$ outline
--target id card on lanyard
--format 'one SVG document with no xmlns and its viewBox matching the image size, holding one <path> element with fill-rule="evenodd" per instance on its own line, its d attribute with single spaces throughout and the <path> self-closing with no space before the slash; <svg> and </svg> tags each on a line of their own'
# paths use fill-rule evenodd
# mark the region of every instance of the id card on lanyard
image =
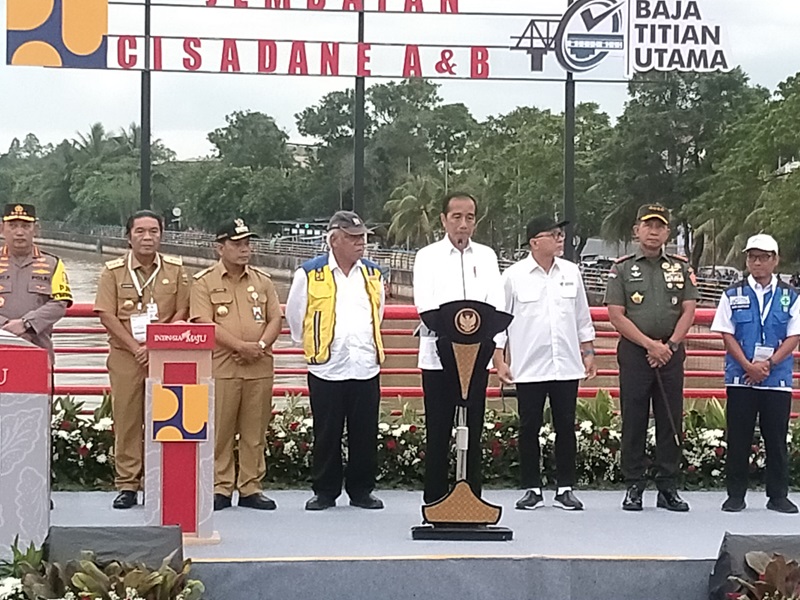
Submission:
<svg viewBox="0 0 800 600">
<path fill-rule="evenodd" d="M 761 343 L 756 344 L 754 352 L 753 361 L 767 361 L 773 356 L 775 349 L 766 345 L 764 329 L 765 324 L 770 312 L 775 297 L 776 289 L 771 295 L 768 303 L 765 303 L 761 309 L 759 317 L 761 328 Z"/>
<path fill-rule="evenodd" d="M 137 308 L 137 314 L 132 315 L 130 320 L 131 324 L 132 335 L 136 341 L 142 343 L 146 341 L 146 327 L 150 323 L 158 320 L 158 308 L 153 298 L 152 288 L 150 294 L 150 301 L 145 305 L 146 312 L 142 312 L 143 310 L 144 292 L 149 286 L 153 285 L 161 269 L 161 262 L 160 255 L 156 252 L 156 269 L 144 283 L 140 282 L 138 275 L 134 270 L 132 266 L 132 253 L 128 254 L 128 270 L 138 297 Z"/>
</svg>

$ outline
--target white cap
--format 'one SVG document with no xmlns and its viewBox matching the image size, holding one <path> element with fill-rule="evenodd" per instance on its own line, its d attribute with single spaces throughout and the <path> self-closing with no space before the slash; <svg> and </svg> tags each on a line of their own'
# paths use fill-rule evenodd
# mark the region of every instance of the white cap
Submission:
<svg viewBox="0 0 800 600">
<path fill-rule="evenodd" d="M 755 249 L 773 253 L 778 255 L 778 243 L 772 236 L 765 234 L 759 234 L 752 236 L 748 240 L 744 252 Z"/>
</svg>

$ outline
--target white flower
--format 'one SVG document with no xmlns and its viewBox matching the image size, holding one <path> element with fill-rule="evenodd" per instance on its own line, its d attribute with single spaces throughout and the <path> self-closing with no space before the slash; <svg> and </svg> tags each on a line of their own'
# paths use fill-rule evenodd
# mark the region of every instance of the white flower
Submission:
<svg viewBox="0 0 800 600">
<path fill-rule="evenodd" d="M 286 437 L 286 435 L 285 431 L 279 431 L 276 435 L 277 438 L 282 439 Z"/>
<path fill-rule="evenodd" d="M 113 420 L 108 417 L 103 417 L 91 426 L 96 431 L 110 431 L 113 425 Z"/>
<path fill-rule="evenodd" d="M 313 419 L 311 418 L 305 418 L 304 420 L 303 418 L 302 424 L 306 427 L 311 427 L 313 424 Z"/>
<path fill-rule="evenodd" d="M 592 422 L 587 420 L 580 422 L 580 431 L 584 433 L 591 433 L 594 427 Z"/>
<path fill-rule="evenodd" d="M 108 458 L 106 454 L 100 454 L 96 457 L 96 461 L 100 464 L 105 464 L 108 460 Z"/>
<path fill-rule="evenodd" d="M 485 422 L 484 425 L 485 429 L 489 430 L 493 430 L 495 427 L 495 423 L 491 422 Z"/>
<path fill-rule="evenodd" d="M 715 469 L 711 471 L 711 476 L 714 477 L 718 477 L 721 475 L 721 471 L 717 469 Z"/>
<path fill-rule="evenodd" d="M 293 440 L 289 439 L 284 445 L 284 453 L 289 453 L 295 448 L 296 444 Z"/>
<path fill-rule="evenodd" d="M 549 433 L 547 437 L 548 440 L 554 442 L 556 438 L 556 433 L 554 432 L 550 433 Z"/>
<path fill-rule="evenodd" d="M 380 422 L 378 427 L 380 432 L 387 433 L 390 429 L 390 427 L 388 423 L 382 422 Z"/>
<path fill-rule="evenodd" d="M 69 440 L 69 436 L 70 437 L 68 432 L 64 430 L 59 430 L 55 433 L 57 437 L 63 440 Z"/>
</svg>

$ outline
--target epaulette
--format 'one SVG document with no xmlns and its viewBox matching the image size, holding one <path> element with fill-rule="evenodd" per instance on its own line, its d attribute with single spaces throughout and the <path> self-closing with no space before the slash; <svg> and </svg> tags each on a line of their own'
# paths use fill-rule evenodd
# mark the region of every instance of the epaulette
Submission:
<svg viewBox="0 0 800 600">
<path fill-rule="evenodd" d="M 678 260 L 684 262 L 689 262 L 689 260 L 686 256 L 682 255 L 674 254 L 668 254 L 667 256 L 670 258 Z"/>
<path fill-rule="evenodd" d="M 183 266 L 182 258 L 177 256 L 167 255 L 162 255 L 162 260 L 168 264 L 178 266 Z"/>
<path fill-rule="evenodd" d="M 124 257 L 120 257 L 106 262 L 105 265 L 110 271 L 114 269 L 119 268 L 125 265 L 125 261 Z"/>
<path fill-rule="evenodd" d="M 40 248 L 39 250 L 41 254 L 49 256 L 56 259 L 56 260 L 60 260 L 60 257 L 52 253 L 47 251 Z"/>
<path fill-rule="evenodd" d="M 215 268 L 212 266 L 198 272 L 193 275 L 194 280 L 198 280 L 210 272 Z"/>
<path fill-rule="evenodd" d="M 634 254 L 630 254 L 625 256 L 617 258 L 615 261 L 615 264 L 619 264 L 634 257 L 636 255 Z"/>
<path fill-rule="evenodd" d="M 251 265 L 249 268 L 258 273 L 270 279 L 271 279 L 271 275 L 268 273 L 258 268 Z"/>
</svg>

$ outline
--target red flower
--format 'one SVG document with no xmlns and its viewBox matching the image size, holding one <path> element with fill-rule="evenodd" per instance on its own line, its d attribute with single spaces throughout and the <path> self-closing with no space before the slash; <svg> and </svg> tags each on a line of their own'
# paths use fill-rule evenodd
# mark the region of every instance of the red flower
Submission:
<svg viewBox="0 0 800 600">
<path fill-rule="evenodd" d="M 688 472 L 692 473 L 696 472 L 696 467 L 693 465 L 689 465 L 687 469 Z"/>
<path fill-rule="evenodd" d="M 717 457 L 722 457 L 724 453 L 724 448 L 720 447 L 718 447 L 715 449 L 715 453 Z"/>
<path fill-rule="evenodd" d="M 291 431 L 295 431 L 297 430 L 299 426 L 299 422 L 295 421 L 289 424 L 289 428 Z"/>
<path fill-rule="evenodd" d="M 415 425 L 411 425 L 409 428 L 409 433 L 413 433 L 412 434 L 417 432 L 417 428 Z"/>
<path fill-rule="evenodd" d="M 593 436 L 593 441 L 598 442 L 602 439 L 600 437 L 596 432 Z"/>
<path fill-rule="evenodd" d="M 275 440 L 274 444 L 274 447 L 278 449 L 283 447 L 284 444 L 282 440 Z"/>
<path fill-rule="evenodd" d="M 306 442 L 304 441 L 300 443 L 300 445 L 301 451 L 305 452 L 308 451 L 309 447 L 309 444 Z"/>
<path fill-rule="evenodd" d="M 390 439 L 386 441 L 386 446 L 389 451 L 393 451 L 396 449 L 397 445 L 394 439 Z"/>
<path fill-rule="evenodd" d="M 518 442 L 516 438 L 512 438 L 508 440 L 509 447 L 516 448 L 518 444 Z"/>
<path fill-rule="evenodd" d="M 759 446 L 757 445 L 752 445 L 751 447 L 751 451 L 754 453 L 758 453 L 759 449 Z"/>
<path fill-rule="evenodd" d="M 84 445 L 83 445 L 78 448 L 78 453 L 81 458 L 86 458 L 89 454 L 89 448 L 88 448 Z"/>
<path fill-rule="evenodd" d="M 495 425 L 495 429 L 501 429 L 503 425 L 503 423 L 501 422 L 496 422 Z"/>
<path fill-rule="evenodd" d="M 601 430 L 601 434 L 603 438 L 607 438 L 609 436 L 609 432 L 608 428 L 604 428 Z"/>
<path fill-rule="evenodd" d="M 492 456 L 496 458 L 500 456 L 502 453 L 502 447 L 500 443 L 497 439 L 493 439 L 495 440 L 492 440 L 491 450 Z"/>
<path fill-rule="evenodd" d="M 59 427 L 62 430 L 68 431 L 72 430 L 73 426 L 71 421 L 65 420 L 63 421 L 62 421 Z"/>
</svg>

